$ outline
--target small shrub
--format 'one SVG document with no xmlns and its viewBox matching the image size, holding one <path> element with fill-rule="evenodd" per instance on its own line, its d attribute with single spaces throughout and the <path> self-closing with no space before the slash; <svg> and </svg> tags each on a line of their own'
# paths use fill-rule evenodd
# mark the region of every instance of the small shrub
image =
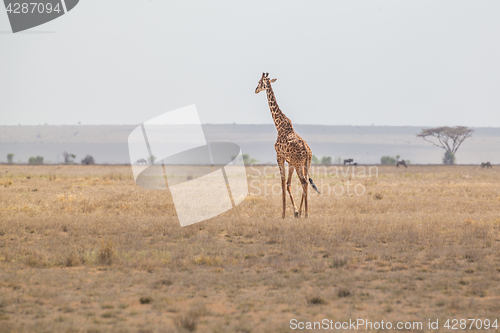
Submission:
<svg viewBox="0 0 500 333">
<path fill-rule="evenodd" d="M 109 311 L 105 312 L 100 316 L 103 318 L 110 318 L 115 317 L 115 314 L 113 312 Z"/>
<path fill-rule="evenodd" d="M 148 296 L 146 297 L 141 297 L 140 299 L 140 303 L 143 304 L 150 304 L 152 301 L 153 300 L 152 297 Z"/>
<path fill-rule="evenodd" d="M 374 195 L 374 199 L 377 200 L 382 200 L 383 198 L 382 194 L 378 193 Z"/>
<path fill-rule="evenodd" d="M 89 155 L 85 155 L 87 156 L 81 160 L 81 164 L 86 165 L 93 165 L 95 164 L 95 160 L 94 160 L 93 156 Z"/>
<path fill-rule="evenodd" d="M 325 300 L 324 300 L 318 296 L 315 296 L 308 299 L 307 300 L 308 304 L 315 305 L 321 305 L 326 304 Z"/>
<path fill-rule="evenodd" d="M 38 157 L 30 157 L 28 161 L 30 165 L 42 165 L 44 161 L 44 158 L 40 156 L 36 156 Z"/>
<path fill-rule="evenodd" d="M 381 164 L 386 165 L 396 164 L 396 158 L 389 156 L 382 156 L 381 159 Z"/>
</svg>

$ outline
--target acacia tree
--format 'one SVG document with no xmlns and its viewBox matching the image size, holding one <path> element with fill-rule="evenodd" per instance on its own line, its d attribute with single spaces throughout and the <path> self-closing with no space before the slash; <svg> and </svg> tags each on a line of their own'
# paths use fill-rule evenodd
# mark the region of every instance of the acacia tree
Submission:
<svg viewBox="0 0 500 333">
<path fill-rule="evenodd" d="M 445 149 L 445 153 L 443 159 L 444 164 L 455 164 L 455 154 L 462 143 L 471 135 L 474 130 L 464 126 L 458 126 L 452 127 L 444 126 L 442 127 L 433 128 L 427 129 L 422 129 L 421 133 L 417 134 L 417 137 L 422 137 L 424 140 L 429 142 L 438 147 Z"/>
<path fill-rule="evenodd" d="M 73 163 L 73 159 L 76 158 L 76 155 L 69 153 L 66 152 L 66 150 L 63 154 L 64 159 L 65 163 L 65 164 L 69 164 Z"/>
</svg>

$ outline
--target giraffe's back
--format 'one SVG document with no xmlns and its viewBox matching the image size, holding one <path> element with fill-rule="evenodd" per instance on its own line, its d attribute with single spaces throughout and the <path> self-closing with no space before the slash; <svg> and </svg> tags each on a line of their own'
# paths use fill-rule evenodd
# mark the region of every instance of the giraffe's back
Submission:
<svg viewBox="0 0 500 333">
<path fill-rule="evenodd" d="M 307 144 L 295 131 L 280 136 L 279 134 L 276 142 L 275 147 L 277 155 L 284 155 L 286 162 L 293 165 L 297 166 L 302 166 L 306 162 L 312 157 L 311 149 Z"/>
</svg>

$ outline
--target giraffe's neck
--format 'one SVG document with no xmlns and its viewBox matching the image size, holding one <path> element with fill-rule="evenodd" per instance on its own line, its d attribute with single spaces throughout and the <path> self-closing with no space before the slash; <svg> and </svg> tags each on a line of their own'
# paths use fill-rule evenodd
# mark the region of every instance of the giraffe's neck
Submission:
<svg viewBox="0 0 500 333">
<path fill-rule="evenodd" d="M 277 104 L 275 96 L 273 91 L 270 85 L 266 91 L 271 114 L 278 132 L 279 133 L 288 131 L 293 129 L 292 123 L 291 123 L 290 119 L 286 117 Z"/>
</svg>

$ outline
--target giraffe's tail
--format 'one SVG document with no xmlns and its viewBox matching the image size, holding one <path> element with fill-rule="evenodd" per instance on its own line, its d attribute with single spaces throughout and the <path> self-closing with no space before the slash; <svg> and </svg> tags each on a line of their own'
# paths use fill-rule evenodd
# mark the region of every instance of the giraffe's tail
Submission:
<svg viewBox="0 0 500 333">
<path fill-rule="evenodd" d="M 310 184 L 317 193 L 321 194 L 317 187 L 314 183 L 312 178 L 310 177 L 309 172 L 311 164 L 312 158 L 312 153 L 311 151 L 308 157 L 308 161 L 307 159 L 305 166 L 306 164 L 306 175 L 308 176 L 309 182 Z"/>
<path fill-rule="evenodd" d="M 314 190 L 320 194 L 321 194 L 321 191 L 320 193 L 317 187 L 314 183 L 312 178 L 310 177 L 309 176 L 309 181 L 311 186 L 312 186 Z"/>
</svg>

